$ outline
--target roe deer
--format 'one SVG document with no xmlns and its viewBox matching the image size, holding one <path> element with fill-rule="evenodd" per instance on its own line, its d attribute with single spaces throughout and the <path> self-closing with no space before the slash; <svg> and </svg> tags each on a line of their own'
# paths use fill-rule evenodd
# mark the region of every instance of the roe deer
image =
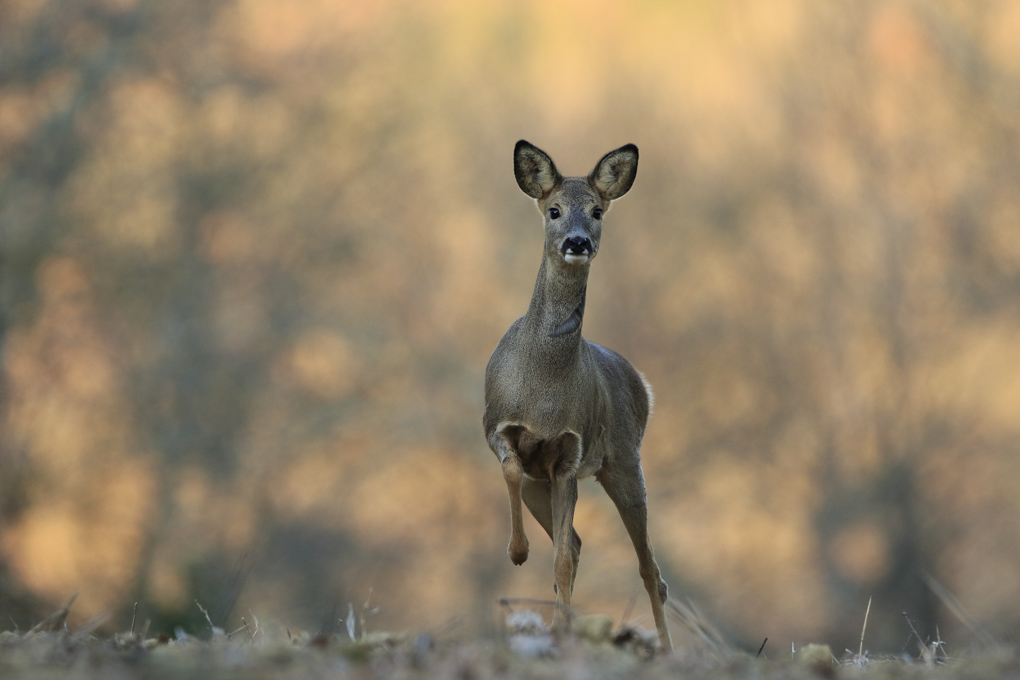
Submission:
<svg viewBox="0 0 1020 680">
<path fill-rule="evenodd" d="M 582 541 L 572 527 L 578 479 L 594 475 L 616 506 L 636 549 L 641 577 L 650 600 L 662 649 L 673 650 L 663 611 L 668 591 L 654 558 L 647 531 L 646 495 L 639 450 L 653 400 L 649 384 L 623 357 L 581 337 L 586 288 L 591 261 L 598 252 L 603 213 L 632 187 L 638 164 L 638 148 L 631 143 L 605 155 L 587 177 L 562 177 L 548 155 L 522 139 L 514 150 L 514 173 L 522 192 L 535 199 L 545 223 L 545 248 L 527 315 L 512 324 L 493 353 L 486 370 L 484 427 L 488 444 L 500 461 L 510 497 L 511 537 L 507 553 L 516 566 L 527 560 L 529 545 L 522 526 L 521 500 L 553 540 L 556 601 L 553 624 L 558 631 L 569 627 L 571 595 Z"/>
</svg>

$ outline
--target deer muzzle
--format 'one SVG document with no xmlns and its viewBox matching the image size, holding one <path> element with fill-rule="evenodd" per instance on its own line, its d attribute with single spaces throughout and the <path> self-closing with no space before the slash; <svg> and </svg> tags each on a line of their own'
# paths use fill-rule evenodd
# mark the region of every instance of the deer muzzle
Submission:
<svg viewBox="0 0 1020 680">
<path fill-rule="evenodd" d="M 594 247 L 592 242 L 589 238 L 581 236 L 572 236 L 565 239 L 562 244 L 560 249 L 565 261 L 570 264 L 583 264 L 589 261 L 594 255 Z"/>
</svg>

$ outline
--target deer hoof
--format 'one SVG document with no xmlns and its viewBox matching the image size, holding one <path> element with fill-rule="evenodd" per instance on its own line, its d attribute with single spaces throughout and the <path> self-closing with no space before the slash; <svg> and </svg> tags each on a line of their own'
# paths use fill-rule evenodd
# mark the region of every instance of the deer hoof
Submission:
<svg viewBox="0 0 1020 680">
<path fill-rule="evenodd" d="M 558 603 L 554 611 L 552 626 L 555 631 L 562 632 L 566 632 L 570 630 L 571 624 L 569 612 L 569 608 Z"/>
<path fill-rule="evenodd" d="M 508 548 L 508 554 L 513 564 L 518 566 L 522 564 L 527 560 L 529 553 L 529 547 L 527 541 L 522 545 L 515 546 L 512 542 Z"/>
</svg>

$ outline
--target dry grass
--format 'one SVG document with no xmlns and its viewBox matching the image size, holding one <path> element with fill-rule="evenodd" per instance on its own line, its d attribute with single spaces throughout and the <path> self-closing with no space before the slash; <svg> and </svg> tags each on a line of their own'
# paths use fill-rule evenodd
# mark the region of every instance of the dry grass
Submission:
<svg viewBox="0 0 1020 680">
<path fill-rule="evenodd" d="M 426 634 L 363 633 L 358 637 L 344 619 L 337 622 L 338 633 L 327 635 L 262 629 L 255 614 L 241 618 L 242 625 L 229 633 L 210 624 L 202 639 L 179 631 L 173 636 L 163 633 L 147 638 L 144 632 L 128 631 L 100 637 L 94 634 L 102 619 L 95 619 L 72 631 L 65 621 L 73 599 L 27 632 L 11 631 L 0 633 L 0 678 L 387 678 L 455 678 L 459 680 L 498 678 L 681 678 L 720 680 L 768 680 L 784 678 L 916 678 L 976 680 L 1020 677 L 1020 659 L 1013 649 L 995 648 L 962 659 L 939 656 L 937 645 L 921 644 L 919 656 L 875 660 L 860 651 L 837 660 L 827 645 L 814 644 L 770 660 L 760 649 L 757 656 L 733 649 L 693 606 L 671 602 L 671 614 L 677 634 L 686 643 L 673 656 L 658 655 L 655 633 L 626 625 L 616 626 L 607 616 L 578 617 L 571 636 L 558 636 L 549 631 L 541 615 L 532 609 L 510 607 L 499 635 L 492 639 L 452 640 Z"/>
</svg>

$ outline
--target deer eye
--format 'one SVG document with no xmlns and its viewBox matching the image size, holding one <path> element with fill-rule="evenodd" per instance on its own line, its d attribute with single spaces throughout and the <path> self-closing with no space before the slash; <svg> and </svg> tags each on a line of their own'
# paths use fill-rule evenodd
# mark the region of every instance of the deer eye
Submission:
<svg viewBox="0 0 1020 680">
<path fill-rule="evenodd" d="M 603 210 L 599 208 L 597 208 L 593 210 L 592 215 L 594 219 L 600 220 L 602 216 L 603 212 Z"/>
<path fill-rule="evenodd" d="M 549 209 L 549 214 L 552 219 L 557 219 L 559 218 L 561 214 L 559 209 L 554 207 Z"/>
</svg>

